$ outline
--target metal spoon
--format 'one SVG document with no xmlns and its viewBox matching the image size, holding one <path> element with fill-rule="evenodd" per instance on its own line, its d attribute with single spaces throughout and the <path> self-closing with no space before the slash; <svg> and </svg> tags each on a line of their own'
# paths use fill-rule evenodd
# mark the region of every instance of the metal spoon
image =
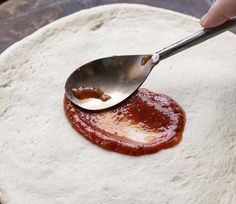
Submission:
<svg viewBox="0 0 236 204">
<path fill-rule="evenodd" d="M 232 27 L 236 25 L 236 17 L 234 17 L 223 24 L 217 27 L 209 29 L 205 29 L 195 33 L 184 39 L 161 50 L 152 55 L 139 55 L 117 56 L 104 58 L 93 61 L 82 66 L 73 72 L 68 78 L 65 86 L 66 96 L 75 104 L 83 109 L 95 111 L 107 109 L 118 104 L 126 99 L 140 87 L 146 79 L 155 65 L 159 62 L 179 52 L 189 48 L 232 28 Z M 111 96 L 110 100 L 104 101 L 95 98 L 91 98 L 83 100 L 80 100 L 74 96 L 72 89 L 79 88 L 82 87 L 95 87 L 100 89 L 107 95 Z"/>
</svg>

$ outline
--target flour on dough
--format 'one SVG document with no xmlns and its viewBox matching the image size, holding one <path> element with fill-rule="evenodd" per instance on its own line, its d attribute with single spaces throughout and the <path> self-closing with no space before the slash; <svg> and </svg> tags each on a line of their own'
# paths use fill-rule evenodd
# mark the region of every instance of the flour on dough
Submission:
<svg viewBox="0 0 236 204">
<path fill-rule="evenodd" d="M 236 65 L 236 38 L 234 34 L 228 32 L 197 46 L 163 61 L 155 68 L 143 86 L 157 93 L 163 93 L 171 97 L 179 103 L 186 111 L 187 121 L 182 141 L 175 147 L 152 155 L 137 157 L 131 157 L 103 150 L 92 144 L 81 136 L 71 127 L 64 114 L 63 108 L 64 84 L 70 73 L 78 67 L 92 60 L 102 57 L 123 54 L 138 54 L 151 53 L 180 39 L 200 29 L 197 19 L 170 11 L 141 5 L 123 4 L 116 4 L 84 10 L 54 22 L 39 30 L 7 49 L 0 57 L 0 198 L 3 204 L 66 204 L 103 204 L 118 204 L 122 203 L 131 204 L 182 203 L 195 204 L 236 203 Z"/>
</svg>

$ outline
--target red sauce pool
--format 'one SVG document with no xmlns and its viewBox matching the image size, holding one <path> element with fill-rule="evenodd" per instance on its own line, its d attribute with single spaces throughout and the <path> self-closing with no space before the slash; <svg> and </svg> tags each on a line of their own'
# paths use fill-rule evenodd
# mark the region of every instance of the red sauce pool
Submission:
<svg viewBox="0 0 236 204">
<path fill-rule="evenodd" d="M 82 135 L 93 143 L 105 149 L 125 154 L 134 156 L 154 153 L 162 149 L 165 149 L 174 146 L 180 142 L 184 128 L 185 122 L 185 114 L 183 109 L 171 98 L 162 94 L 157 94 L 142 88 L 137 91 L 127 100 L 118 106 L 109 110 L 101 112 L 90 112 L 82 109 L 73 104 L 65 96 L 64 101 L 64 107 L 66 115 L 72 126 Z"/>
</svg>

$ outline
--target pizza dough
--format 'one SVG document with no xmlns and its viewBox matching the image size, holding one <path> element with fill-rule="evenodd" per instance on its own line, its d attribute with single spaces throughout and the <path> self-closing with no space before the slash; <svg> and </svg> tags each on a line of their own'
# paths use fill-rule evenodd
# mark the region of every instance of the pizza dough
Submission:
<svg viewBox="0 0 236 204">
<path fill-rule="evenodd" d="M 236 203 L 236 38 L 234 34 L 228 32 L 195 47 L 163 61 L 155 68 L 143 86 L 155 92 L 168 95 L 177 101 L 186 111 L 187 121 L 181 143 L 177 146 L 152 155 L 137 157 L 128 156 L 104 150 L 92 144 L 81 136 L 71 127 L 64 114 L 63 107 L 64 85 L 66 79 L 74 69 L 92 60 L 111 55 L 151 53 L 200 29 L 197 19 L 170 11 L 140 5 L 119 4 L 99 7 L 81 11 L 52 23 L 12 46 L 0 55 L 0 199 L 3 204 L 55 204 L 86 204 L 103 203 L 116 204 L 124 203 L 128 204 L 185 203 L 193 204 L 200 203 Z"/>
</svg>

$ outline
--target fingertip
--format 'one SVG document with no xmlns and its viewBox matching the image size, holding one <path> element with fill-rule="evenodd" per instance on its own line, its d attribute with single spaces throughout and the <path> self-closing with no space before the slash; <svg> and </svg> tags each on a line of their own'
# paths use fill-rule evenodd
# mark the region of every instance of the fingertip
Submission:
<svg viewBox="0 0 236 204">
<path fill-rule="evenodd" d="M 224 8 L 223 4 L 223 0 L 222 1 L 218 0 L 220 1 L 217 1 L 212 5 L 207 13 L 207 15 L 203 16 L 203 17 L 200 23 L 204 28 L 210 28 L 218 26 L 225 22 L 228 18 L 226 17 L 225 12 L 223 9 Z"/>
<path fill-rule="evenodd" d="M 204 22 L 203 27 L 207 29 L 208 28 L 212 28 L 220 25 L 227 21 L 227 18 L 222 18 L 224 17 L 216 19 L 206 18 Z"/>
<path fill-rule="evenodd" d="M 205 21 L 207 17 L 207 14 L 205 14 L 200 20 L 200 25 L 203 27 L 205 27 Z"/>
</svg>

